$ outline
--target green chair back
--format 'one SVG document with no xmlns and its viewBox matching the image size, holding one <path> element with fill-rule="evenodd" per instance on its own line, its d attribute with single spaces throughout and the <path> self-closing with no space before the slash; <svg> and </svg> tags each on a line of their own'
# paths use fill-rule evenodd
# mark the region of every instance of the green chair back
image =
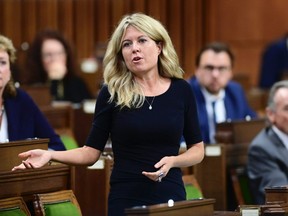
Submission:
<svg viewBox="0 0 288 216">
<path fill-rule="evenodd" d="M 77 208 L 73 203 L 68 200 L 66 201 L 62 201 L 58 202 L 48 203 L 44 204 L 45 215 L 48 216 L 62 216 L 66 215 L 73 216 L 81 216 Z"/>
<path fill-rule="evenodd" d="M 192 199 L 196 199 L 203 198 L 203 194 L 202 193 L 198 188 L 191 184 L 187 184 L 185 185 L 186 195 L 186 199 L 188 200 Z"/>
</svg>

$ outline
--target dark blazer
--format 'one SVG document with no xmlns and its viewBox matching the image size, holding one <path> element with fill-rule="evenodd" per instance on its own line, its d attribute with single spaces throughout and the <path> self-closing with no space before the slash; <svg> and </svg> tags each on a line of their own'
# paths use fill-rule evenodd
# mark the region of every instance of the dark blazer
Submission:
<svg viewBox="0 0 288 216">
<path fill-rule="evenodd" d="M 288 56 L 287 37 L 284 37 L 277 41 L 275 41 L 267 46 L 262 55 L 262 59 L 260 71 L 259 82 L 259 87 L 267 89 L 271 87 L 274 83 L 281 80 L 283 75 L 283 74 L 288 72 Z"/>
<path fill-rule="evenodd" d="M 242 120 L 249 116 L 253 118 L 257 117 L 256 113 L 249 107 L 243 88 L 237 83 L 231 80 L 225 88 L 225 95 L 224 102 L 226 111 L 226 115 L 227 120 Z M 196 77 L 193 77 L 188 80 L 194 92 L 196 99 L 198 111 L 200 126 L 202 133 L 203 140 L 206 144 L 210 143 L 209 133 L 208 114 L 206 108 L 206 104 L 204 96 L 201 90 L 201 87 Z"/>
<path fill-rule="evenodd" d="M 251 191 L 254 197 L 255 204 L 265 204 L 265 187 L 278 186 L 288 185 L 288 151 L 282 142 L 273 130 L 269 126 L 261 131 L 253 140 L 249 147 L 248 154 L 248 165 L 247 163 L 248 174 L 250 181 Z"/>
<path fill-rule="evenodd" d="M 45 117 L 28 94 L 21 89 L 17 89 L 17 96 L 13 97 L 5 98 L 4 103 L 5 111 L 7 115 L 8 127 L 8 131 L 9 141 L 14 141 L 21 140 L 29 138 L 49 138 L 50 140 L 48 147 L 54 150 L 65 150 L 64 145 L 60 139 L 60 137 L 56 134 L 51 126 Z"/>
</svg>

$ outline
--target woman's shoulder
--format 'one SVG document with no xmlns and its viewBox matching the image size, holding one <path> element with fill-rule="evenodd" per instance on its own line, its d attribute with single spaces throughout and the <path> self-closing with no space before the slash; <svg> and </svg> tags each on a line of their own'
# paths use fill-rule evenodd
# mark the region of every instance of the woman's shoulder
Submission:
<svg viewBox="0 0 288 216">
<path fill-rule="evenodd" d="M 176 78 L 172 78 L 172 86 L 175 88 L 177 88 L 185 90 L 185 91 L 188 90 L 190 91 L 191 89 L 191 87 L 188 82 L 184 79 Z"/>
<path fill-rule="evenodd" d="M 186 83 L 188 82 L 181 78 L 171 78 L 171 82 L 176 84 L 181 85 L 181 83 L 184 84 L 182 83 Z"/>
<path fill-rule="evenodd" d="M 34 102 L 31 96 L 24 90 L 20 88 L 17 88 L 16 91 L 17 93 L 15 98 L 13 99 L 22 103 L 32 103 L 34 106 Z"/>
<path fill-rule="evenodd" d="M 109 100 L 110 96 L 111 96 L 109 92 L 108 87 L 107 85 L 102 85 L 102 87 L 100 89 L 99 93 L 97 97 L 97 100 L 103 100 L 105 101 Z"/>
<path fill-rule="evenodd" d="M 20 99 L 31 98 L 28 93 L 24 90 L 20 88 L 16 88 L 16 94 L 15 99 L 18 99 L 16 98 Z"/>
<path fill-rule="evenodd" d="M 12 97 L 11 96 L 6 98 L 5 99 L 5 104 L 10 107 L 14 107 L 18 109 L 27 110 L 31 111 L 31 112 L 35 111 L 35 107 L 37 107 L 36 103 L 33 100 L 31 96 L 22 89 L 21 88 L 17 88 L 16 91 L 16 96 Z"/>
</svg>

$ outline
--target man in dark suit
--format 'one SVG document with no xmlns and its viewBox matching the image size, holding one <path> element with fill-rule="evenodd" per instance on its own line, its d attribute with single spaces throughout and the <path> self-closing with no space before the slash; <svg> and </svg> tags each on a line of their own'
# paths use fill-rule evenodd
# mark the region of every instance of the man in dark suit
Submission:
<svg viewBox="0 0 288 216">
<path fill-rule="evenodd" d="M 274 41 L 267 46 L 263 52 L 261 62 L 262 60 L 261 65 L 259 77 L 259 87 L 263 89 L 268 89 L 276 82 L 287 78 L 288 74 L 288 34 L 286 34 L 286 35 L 278 40 Z"/>
<path fill-rule="evenodd" d="M 275 83 L 270 90 L 266 112 L 267 120 L 268 118 L 270 124 L 260 132 L 253 140 L 249 147 L 248 156 L 248 165 L 247 165 L 251 188 L 256 204 L 265 204 L 265 187 L 281 186 L 288 185 L 288 80 L 280 81 Z"/>
<path fill-rule="evenodd" d="M 225 43 L 215 42 L 205 46 L 199 53 L 196 58 L 196 67 L 195 76 L 194 76 L 188 80 L 194 92 L 196 98 L 200 124 L 203 139 L 206 144 L 215 143 L 215 125 L 222 122 L 234 120 L 239 120 L 255 118 L 257 115 L 249 106 L 243 89 L 238 83 L 231 81 L 232 77 L 232 69 L 234 61 L 234 57 L 230 49 Z"/>
</svg>

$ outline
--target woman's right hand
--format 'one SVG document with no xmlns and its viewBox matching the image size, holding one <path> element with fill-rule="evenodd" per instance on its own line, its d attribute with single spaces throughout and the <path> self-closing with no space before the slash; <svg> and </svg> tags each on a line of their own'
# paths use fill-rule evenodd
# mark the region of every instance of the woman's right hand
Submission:
<svg viewBox="0 0 288 216">
<path fill-rule="evenodd" d="M 13 167 L 12 171 L 18 170 L 29 169 L 38 168 L 42 167 L 48 163 L 51 159 L 51 151 L 44 150 L 38 149 L 34 149 L 36 150 L 32 150 L 21 153 L 18 155 L 19 157 L 24 159 L 20 165 Z M 26 157 L 26 161 L 25 159 Z"/>
</svg>

